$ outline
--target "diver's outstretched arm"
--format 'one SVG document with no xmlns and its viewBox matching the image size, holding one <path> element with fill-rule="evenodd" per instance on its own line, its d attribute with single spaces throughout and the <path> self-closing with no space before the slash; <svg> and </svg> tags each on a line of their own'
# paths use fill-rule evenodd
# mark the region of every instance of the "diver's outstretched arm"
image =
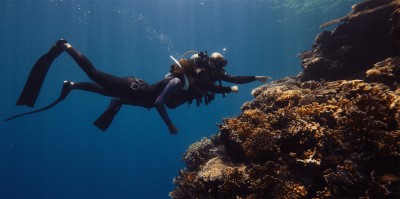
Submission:
<svg viewBox="0 0 400 199">
<path fill-rule="evenodd" d="M 244 84 L 252 82 L 256 80 L 257 80 L 264 83 L 271 78 L 267 76 L 235 76 L 225 73 L 222 77 L 221 75 L 221 80 L 233 83 L 240 84 Z"/>
</svg>

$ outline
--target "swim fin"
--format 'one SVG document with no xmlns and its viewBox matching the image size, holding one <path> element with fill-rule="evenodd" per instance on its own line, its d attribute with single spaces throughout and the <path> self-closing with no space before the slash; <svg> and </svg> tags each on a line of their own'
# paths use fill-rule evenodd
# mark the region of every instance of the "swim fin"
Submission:
<svg viewBox="0 0 400 199">
<path fill-rule="evenodd" d="M 17 105 L 26 105 L 30 107 L 33 107 L 37 98 L 43 83 L 46 75 L 51 65 L 55 58 L 59 56 L 63 51 L 63 50 L 58 47 L 55 44 L 46 54 L 39 58 L 39 59 L 34 65 L 26 82 L 23 90 L 16 104 Z"/>
<path fill-rule="evenodd" d="M 48 105 L 42 108 L 32 111 L 16 115 L 6 119 L 3 121 L 8 121 L 22 116 L 31 114 L 44 111 L 49 109 L 53 107 L 65 99 L 72 89 L 72 85 L 71 82 L 67 81 L 64 81 L 63 87 L 60 95 L 59 98 L 55 100 L 55 101 Z"/>
<path fill-rule="evenodd" d="M 94 125 L 101 129 L 102 131 L 106 131 L 111 124 L 115 116 L 118 112 L 123 104 L 121 100 L 117 99 L 112 99 L 109 105 L 102 115 L 94 122 Z"/>
<path fill-rule="evenodd" d="M 63 100 L 58 99 L 56 100 L 47 106 L 36 110 L 20 114 L 13 116 L 4 120 L 4 121 L 8 121 L 22 116 L 31 114 L 44 111 L 49 109 L 53 107 L 58 104 L 58 103 L 62 101 Z"/>
</svg>

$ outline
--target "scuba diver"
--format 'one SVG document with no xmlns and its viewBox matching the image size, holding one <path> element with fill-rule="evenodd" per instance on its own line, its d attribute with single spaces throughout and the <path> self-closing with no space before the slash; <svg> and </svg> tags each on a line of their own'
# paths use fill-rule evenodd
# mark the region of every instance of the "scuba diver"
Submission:
<svg viewBox="0 0 400 199">
<path fill-rule="evenodd" d="M 221 81 L 224 81 L 232 83 L 241 84 L 249 83 L 257 80 L 264 83 L 271 77 L 265 76 L 234 76 L 227 73 L 224 68 L 227 64 L 227 61 L 222 54 L 218 52 L 214 52 L 209 56 L 208 62 L 201 61 L 203 55 L 195 54 L 190 58 L 195 64 L 197 68 L 196 71 L 196 78 L 203 84 L 207 87 L 209 91 L 219 93 L 226 93 L 233 92 L 238 93 L 238 86 L 228 87 L 223 87 Z M 220 81 L 220 86 L 213 84 L 217 81 Z"/>
<path fill-rule="evenodd" d="M 108 128 L 116 114 L 124 104 L 149 108 L 155 107 L 172 135 L 178 132 L 177 127 L 173 124 L 166 111 L 165 106 L 169 108 L 174 108 L 186 102 L 191 102 L 194 98 L 199 104 L 203 95 L 206 100 L 206 104 L 213 100 L 209 97 L 215 93 L 221 93 L 238 92 L 237 86 L 227 87 L 216 85 L 213 82 L 220 80 L 236 83 L 245 83 L 257 80 L 264 82 L 270 77 L 264 76 L 230 76 L 225 73 L 216 75 L 215 70 L 221 71 L 227 62 L 220 53 L 213 53 L 209 59 L 206 54 L 202 53 L 193 56 L 188 60 L 181 59 L 178 61 L 171 56 L 175 63 L 171 67 L 170 73 L 162 80 L 154 84 L 149 84 L 144 80 L 134 77 L 117 77 L 103 72 L 96 69 L 86 57 L 73 47 L 65 39 L 60 39 L 56 43 L 50 50 L 37 61 L 33 67 L 23 90 L 17 102 L 17 105 L 26 105 L 32 108 L 37 98 L 47 72 L 55 58 L 65 51 L 69 54 L 93 82 L 78 82 L 64 81 L 61 93 L 58 99 L 49 105 L 40 109 L 13 116 L 5 120 L 6 121 L 22 116 L 46 110 L 54 106 L 65 99 L 72 90 L 82 90 L 97 93 L 106 96 L 113 97 L 107 109 L 93 124 L 104 131 Z"/>
<path fill-rule="evenodd" d="M 180 60 L 182 63 L 182 67 L 178 67 L 177 65 L 172 65 L 170 73 L 166 77 L 174 76 L 182 79 L 182 75 L 186 73 L 189 80 L 189 89 L 183 93 L 178 91 L 171 96 L 180 95 L 179 97 L 174 97 L 175 101 L 171 101 L 167 104 L 168 108 L 172 106 L 176 107 L 185 102 L 191 102 L 194 98 L 198 105 L 203 101 L 203 97 L 206 105 L 214 99 L 215 93 L 221 93 L 225 97 L 227 93 L 233 92 L 237 94 L 238 90 L 237 86 L 228 87 L 222 86 L 222 81 L 238 84 L 243 84 L 252 82 L 257 80 L 263 83 L 272 78 L 265 76 L 234 76 L 227 73 L 224 68 L 228 62 L 221 53 L 217 52 L 212 53 L 209 58 L 206 52 L 196 52 L 187 60 L 181 59 L 186 55 L 184 54 Z M 218 80 L 219 85 L 215 84 Z"/>
<path fill-rule="evenodd" d="M 148 108 L 155 107 L 167 126 L 171 134 L 175 134 L 178 130 L 172 123 L 165 109 L 165 102 L 171 94 L 181 87 L 181 82 L 179 78 L 166 78 L 152 85 L 147 84 L 144 80 L 132 77 L 116 77 L 98 70 L 97 70 L 87 58 L 77 50 L 70 45 L 66 40 L 60 38 L 51 49 L 36 62 L 33 68 L 17 103 L 17 105 L 25 105 L 33 107 L 38 95 L 46 74 L 51 64 L 62 52 L 66 51 L 75 61 L 94 83 L 88 82 L 77 83 L 66 81 L 64 82 L 61 94 L 53 106 L 59 102 L 65 99 L 69 92 L 74 89 L 83 90 L 98 93 L 102 95 L 124 99 L 130 99 L 129 104 Z"/>
</svg>

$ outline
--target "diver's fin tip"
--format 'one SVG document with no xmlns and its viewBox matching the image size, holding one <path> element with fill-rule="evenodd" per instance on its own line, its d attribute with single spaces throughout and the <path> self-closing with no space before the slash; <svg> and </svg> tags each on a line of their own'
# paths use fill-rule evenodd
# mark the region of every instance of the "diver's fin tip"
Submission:
<svg viewBox="0 0 400 199">
<path fill-rule="evenodd" d="M 30 103 L 22 102 L 19 101 L 15 104 L 18 106 L 29 106 L 27 107 L 33 108 L 34 107 L 34 103 Z"/>
<path fill-rule="evenodd" d="M 106 110 L 93 124 L 104 132 L 106 131 L 111 124 L 115 116 L 118 112 L 119 111 L 121 106 L 122 106 L 122 102 L 120 100 L 116 99 L 112 99 L 109 105 Z"/>
</svg>

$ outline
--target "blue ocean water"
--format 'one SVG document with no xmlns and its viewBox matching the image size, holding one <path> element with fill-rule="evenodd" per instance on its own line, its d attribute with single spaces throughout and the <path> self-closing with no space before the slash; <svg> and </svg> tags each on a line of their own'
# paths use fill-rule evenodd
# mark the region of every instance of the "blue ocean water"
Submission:
<svg viewBox="0 0 400 199">
<path fill-rule="evenodd" d="M 172 63 L 169 56 L 179 57 L 188 50 L 217 51 L 223 52 L 229 63 L 226 69 L 232 75 L 267 75 L 275 79 L 296 75 L 301 71 L 300 61 L 295 55 L 310 48 L 316 35 L 321 31 L 318 27 L 323 23 L 342 16 L 350 11 L 350 6 L 359 1 L 353 0 L 204 0 L 84 0 L 0 0 L 0 47 L 1 111 L 0 116 L 4 119 L 15 114 L 31 110 L 26 107 L 16 107 L 15 103 L 36 60 L 43 54 L 60 38 L 64 38 L 89 58 L 98 69 L 119 76 L 136 76 L 153 83 L 163 78 Z M 73 91 L 67 99 L 53 109 L 0 124 L 0 198 L 168 198 L 168 194 L 174 187 L 172 180 L 184 166 L 181 157 L 190 144 L 218 132 L 217 123 L 221 123 L 222 118 L 238 115 L 242 104 L 252 98 L 250 91 L 262 83 L 256 82 L 239 86 L 239 94 L 229 94 L 224 98 L 218 96 L 209 106 L 184 105 L 168 112 L 179 129 L 179 135 L 171 136 L 156 111 L 137 107 L 123 107 L 106 133 L 101 131 L 91 124 L 107 107 L 109 98 L 91 93 Z M 63 54 L 52 64 L 35 107 L 45 106 L 59 96 L 63 80 L 80 81 L 89 81 L 88 77 L 67 54 Z"/>
</svg>

